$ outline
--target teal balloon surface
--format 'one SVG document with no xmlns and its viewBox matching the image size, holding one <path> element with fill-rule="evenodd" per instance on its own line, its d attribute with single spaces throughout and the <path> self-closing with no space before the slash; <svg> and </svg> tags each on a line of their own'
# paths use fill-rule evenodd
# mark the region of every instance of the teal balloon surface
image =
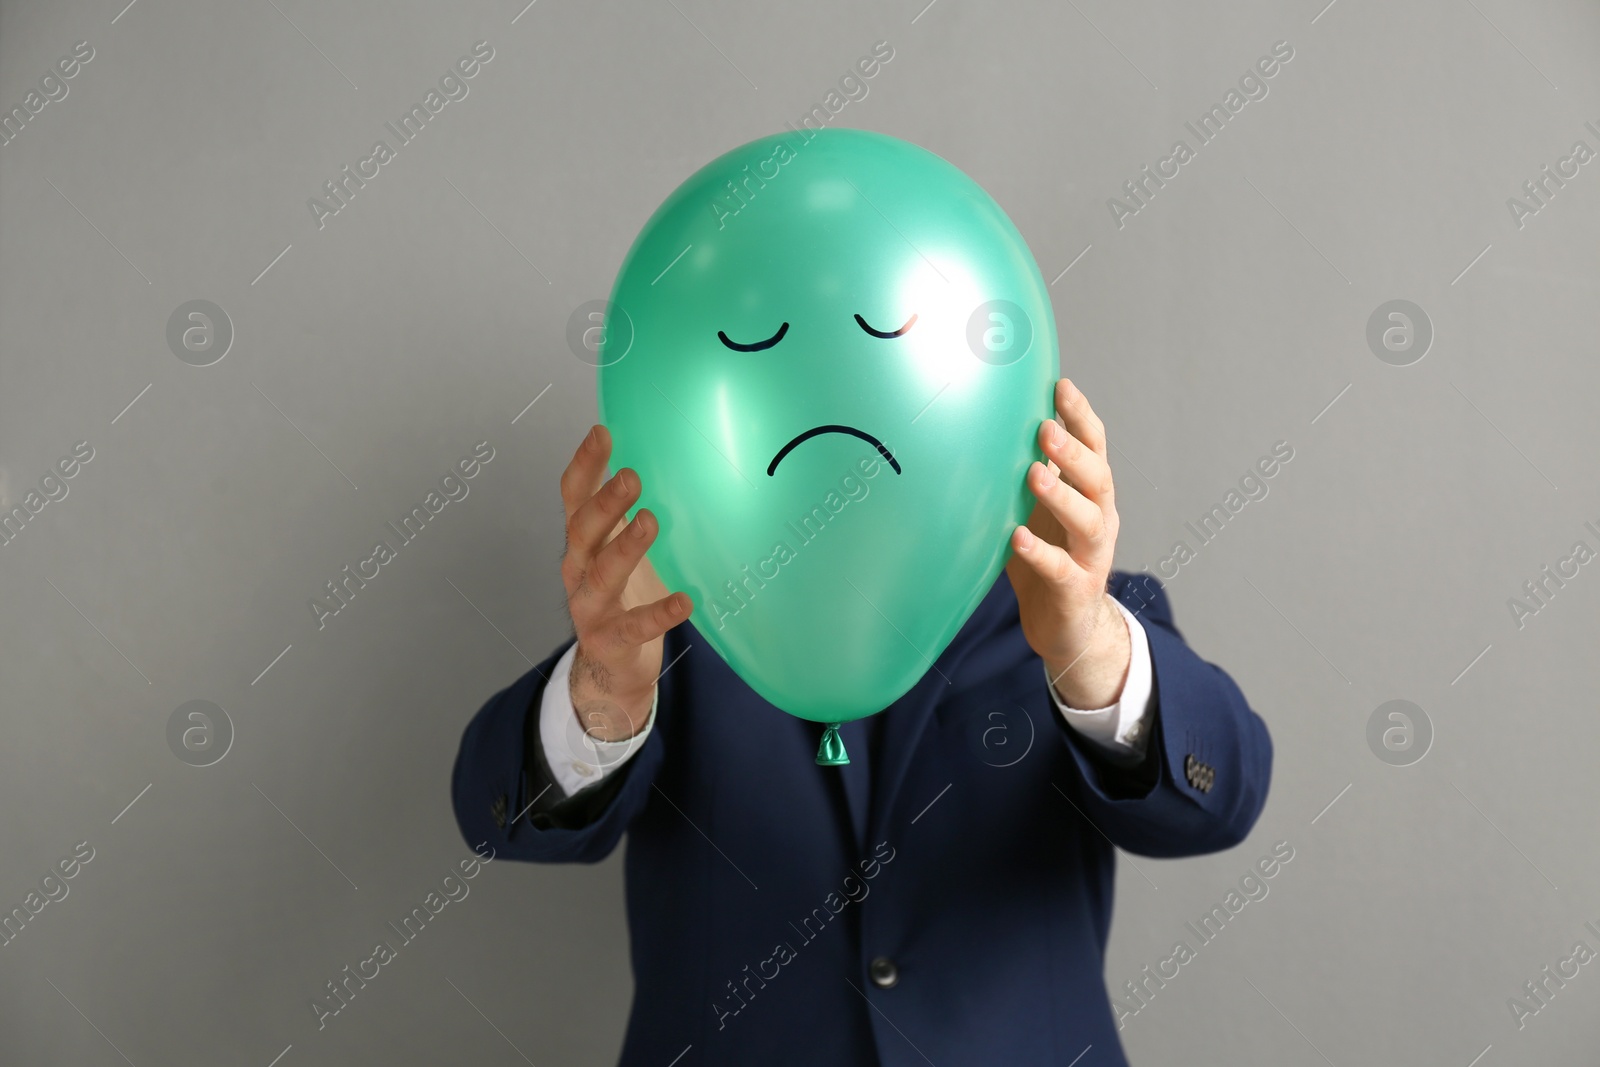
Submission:
<svg viewBox="0 0 1600 1067">
<path fill-rule="evenodd" d="M 874 132 L 827 129 L 765 137 L 722 155 L 682 183 L 648 220 L 619 270 L 598 354 L 599 416 L 614 437 L 612 468 L 633 467 L 661 531 L 648 556 L 667 587 L 693 597 L 693 627 L 759 695 L 790 715 L 825 723 L 851 721 L 885 709 L 926 674 L 994 583 L 1008 556 L 1010 533 L 1032 510 L 1025 479 L 1041 419 L 1050 418 L 1059 355 L 1048 289 L 1021 235 L 993 199 L 958 168 L 918 146 Z"/>
</svg>

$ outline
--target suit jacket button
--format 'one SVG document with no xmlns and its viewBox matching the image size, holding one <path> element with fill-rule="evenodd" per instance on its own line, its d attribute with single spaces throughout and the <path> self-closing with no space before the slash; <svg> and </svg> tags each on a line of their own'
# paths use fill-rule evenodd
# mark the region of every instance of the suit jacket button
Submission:
<svg viewBox="0 0 1600 1067">
<path fill-rule="evenodd" d="M 879 956 L 873 959 L 869 965 L 869 976 L 872 982 L 880 988 L 887 989 L 896 985 L 898 981 L 898 970 L 894 962 L 886 957 Z"/>
</svg>

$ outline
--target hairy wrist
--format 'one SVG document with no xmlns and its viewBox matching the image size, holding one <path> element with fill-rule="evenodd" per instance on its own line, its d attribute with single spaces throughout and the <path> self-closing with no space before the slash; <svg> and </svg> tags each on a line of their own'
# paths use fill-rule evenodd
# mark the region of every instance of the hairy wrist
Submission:
<svg viewBox="0 0 1600 1067">
<path fill-rule="evenodd" d="M 569 681 L 569 694 L 576 718 L 584 734 L 598 741 L 611 742 L 626 740 L 642 731 L 647 721 L 653 701 L 653 685 L 638 693 L 622 693 L 617 690 L 613 673 L 603 664 L 586 657 L 580 652 L 575 658 Z"/>
<path fill-rule="evenodd" d="M 1131 661 L 1131 638 L 1125 620 L 1112 599 L 1107 594 L 1101 601 L 1102 613 L 1087 647 L 1074 659 L 1063 662 L 1045 662 L 1057 696 L 1070 707 L 1089 710 L 1111 706 L 1120 698 Z"/>
</svg>

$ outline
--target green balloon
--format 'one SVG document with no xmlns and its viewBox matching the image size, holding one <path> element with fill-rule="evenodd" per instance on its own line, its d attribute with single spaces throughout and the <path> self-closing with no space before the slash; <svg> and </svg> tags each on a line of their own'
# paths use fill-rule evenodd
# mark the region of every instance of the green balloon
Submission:
<svg viewBox="0 0 1600 1067">
<path fill-rule="evenodd" d="M 823 723 L 848 722 L 883 710 L 923 677 L 988 592 L 1008 557 L 1010 531 L 1027 519 L 1034 501 L 1025 484 L 1040 421 L 1051 417 L 1058 356 L 1049 291 L 1022 237 L 995 201 L 954 165 L 911 143 L 863 130 L 829 129 L 764 137 L 717 158 L 683 183 L 649 219 L 619 270 L 599 350 L 598 409 L 614 440 L 612 468 L 633 467 L 661 531 L 648 556 L 667 587 L 692 596 L 694 627 L 754 691 L 790 715 Z"/>
</svg>

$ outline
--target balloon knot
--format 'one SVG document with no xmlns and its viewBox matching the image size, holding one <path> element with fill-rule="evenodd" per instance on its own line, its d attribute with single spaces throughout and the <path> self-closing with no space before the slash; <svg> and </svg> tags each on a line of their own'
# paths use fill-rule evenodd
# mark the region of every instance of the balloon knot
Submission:
<svg viewBox="0 0 1600 1067">
<path fill-rule="evenodd" d="M 838 766 L 850 763 L 842 738 L 839 734 L 840 723 L 827 723 L 825 727 L 821 740 L 815 762 L 819 765 L 828 766 Z"/>
</svg>

